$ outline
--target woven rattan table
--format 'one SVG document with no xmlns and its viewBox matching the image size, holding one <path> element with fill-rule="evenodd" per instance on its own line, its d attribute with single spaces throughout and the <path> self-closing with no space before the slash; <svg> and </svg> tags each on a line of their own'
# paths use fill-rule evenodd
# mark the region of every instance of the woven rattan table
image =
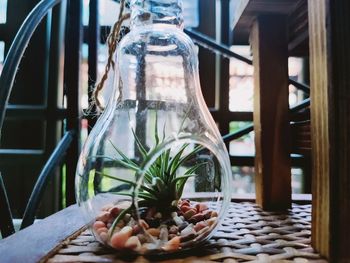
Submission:
<svg viewBox="0 0 350 263">
<path fill-rule="evenodd" d="M 167 255 L 148 257 L 149 258 L 135 256 L 130 258 L 130 256 L 117 255 L 96 242 L 88 230 L 84 230 L 79 234 L 68 239 L 63 243 L 61 247 L 57 248 L 48 259 L 49 263 L 64 262 L 153 262 L 157 261 L 180 262 L 325 262 L 310 246 L 310 241 L 311 227 L 310 223 L 311 217 L 311 205 L 293 205 L 293 208 L 287 213 L 274 213 L 262 211 L 259 207 L 252 203 L 231 203 L 228 215 L 223 225 L 216 233 L 213 238 L 202 247 L 176 254 L 171 256 Z"/>
</svg>

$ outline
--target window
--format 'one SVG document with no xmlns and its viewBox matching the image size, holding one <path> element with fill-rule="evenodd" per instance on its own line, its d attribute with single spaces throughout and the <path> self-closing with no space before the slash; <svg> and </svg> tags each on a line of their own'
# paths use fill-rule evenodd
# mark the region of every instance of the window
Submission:
<svg viewBox="0 0 350 263">
<path fill-rule="evenodd" d="M 0 0 L 0 24 L 2 24 L 6 23 L 7 17 L 7 0 Z"/>
</svg>

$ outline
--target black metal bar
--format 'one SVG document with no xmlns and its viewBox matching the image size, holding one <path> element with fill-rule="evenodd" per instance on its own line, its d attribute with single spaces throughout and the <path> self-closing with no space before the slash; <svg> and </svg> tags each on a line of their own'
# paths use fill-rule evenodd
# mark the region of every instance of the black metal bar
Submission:
<svg viewBox="0 0 350 263">
<path fill-rule="evenodd" d="M 18 166 L 25 165 L 36 165 L 41 164 L 44 157 L 44 152 L 41 150 L 36 150 L 16 149 L 0 149 L 0 165 L 6 165 L 13 164 Z"/>
<path fill-rule="evenodd" d="M 15 76 L 17 72 L 19 64 L 30 39 L 38 25 L 51 9 L 56 5 L 62 1 L 60 0 L 44 0 L 39 2 L 36 6 L 31 12 L 26 19 L 19 30 L 10 48 L 5 60 L 1 76 L 0 77 L 0 131 L 1 131 L 4 120 L 6 108 L 12 89 L 14 82 Z"/>
<path fill-rule="evenodd" d="M 89 49 L 88 58 L 88 77 L 89 75 L 88 84 L 88 92 L 89 104 L 92 104 L 91 112 L 93 115 L 96 111 L 96 107 L 93 103 L 92 105 L 94 88 L 96 84 L 98 73 L 98 48 L 100 36 L 99 17 L 99 0 L 90 0 L 89 7 L 89 14 L 88 37 L 88 45 Z M 88 121 L 88 128 L 90 133 L 92 127 L 96 124 L 97 118 L 93 116 L 89 116 Z"/>
<path fill-rule="evenodd" d="M 201 44 L 210 49 L 210 48 L 218 51 L 223 54 L 228 56 L 231 58 L 235 58 L 246 63 L 250 65 L 252 65 L 252 60 L 243 56 L 240 55 L 234 52 L 227 46 L 217 42 L 209 37 L 205 35 L 195 31 L 196 30 L 185 29 L 184 32 L 188 35 L 194 40 Z M 308 94 L 310 93 L 310 89 L 308 85 L 301 83 L 298 82 L 290 78 L 289 79 L 289 84 L 290 84 L 303 91 Z"/>
<path fill-rule="evenodd" d="M 228 142 L 234 140 L 235 140 L 245 135 L 254 130 L 254 128 L 253 123 L 252 125 L 248 125 L 248 126 L 241 129 L 235 132 L 224 135 L 223 138 L 224 142 Z M 289 112 L 294 113 L 306 108 L 309 107 L 310 103 L 310 99 L 306 99 L 299 104 L 291 108 Z"/>
<path fill-rule="evenodd" d="M 80 106 L 80 96 L 79 98 L 80 82 L 81 49 L 82 41 L 82 6 L 83 8 L 82 0 L 68 0 L 67 18 L 66 45 L 64 72 L 64 84 L 66 89 L 68 113 L 67 120 L 67 130 L 76 130 L 76 135 L 73 140 L 69 151 L 66 158 L 66 204 L 70 205 L 75 203 L 75 172 L 80 150 L 80 117 L 81 113 Z"/>
<path fill-rule="evenodd" d="M 42 196 L 51 176 L 52 172 L 56 167 L 69 147 L 75 136 L 75 131 L 68 131 L 63 137 L 55 149 L 46 163 L 39 176 L 28 202 L 25 212 L 23 216 L 23 220 L 21 225 L 21 229 L 22 229 L 30 225 L 34 222 L 35 214 Z"/>
<path fill-rule="evenodd" d="M 230 161 L 232 166 L 254 166 L 255 155 L 238 156 L 234 155 L 236 156 L 230 156 Z M 303 168 L 307 166 L 309 161 L 308 160 L 305 156 L 297 154 L 292 154 L 290 155 L 292 163 L 292 167 L 296 167 Z"/>
<path fill-rule="evenodd" d="M 6 192 L 6 190 L 1 174 L 0 175 L 0 232 L 3 238 L 7 237 L 15 232 L 13 223 L 11 211 L 8 199 Z"/>
</svg>

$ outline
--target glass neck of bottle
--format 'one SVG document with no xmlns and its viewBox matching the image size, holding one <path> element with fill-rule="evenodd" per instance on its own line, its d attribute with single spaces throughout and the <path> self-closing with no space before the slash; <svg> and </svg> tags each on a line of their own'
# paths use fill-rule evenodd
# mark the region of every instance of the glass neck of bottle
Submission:
<svg viewBox="0 0 350 263">
<path fill-rule="evenodd" d="M 154 24 L 159 24 L 172 25 L 178 28 L 183 29 L 182 0 L 131 0 L 131 28 L 133 29 L 137 27 L 149 25 Z"/>
</svg>

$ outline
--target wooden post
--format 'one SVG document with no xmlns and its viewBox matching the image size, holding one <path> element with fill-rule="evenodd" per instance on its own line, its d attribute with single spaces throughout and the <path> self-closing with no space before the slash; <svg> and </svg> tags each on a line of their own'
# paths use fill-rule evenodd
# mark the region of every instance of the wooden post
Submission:
<svg viewBox="0 0 350 263">
<path fill-rule="evenodd" d="M 332 262 L 350 262 L 349 238 L 350 234 L 350 153 L 350 76 L 349 72 L 350 64 L 350 18 L 349 14 L 350 8 L 350 1 L 346 0 L 331 1 L 327 0 L 308 0 L 309 5 L 310 59 L 311 103 L 312 164 L 313 182 L 312 192 L 313 197 L 312 232 L 312 243 L 315 249 Z"/>
<path fill-rule="evenodd" d="M 288 100 L 288 34 L 286 17 L 282 15 L 275 15 L 271 14 L 257 17 L 253 25 L 250 38 L 253 54 L 254 76 L 254 122 L 256 153 L 255 163 L 256 185 L 256 197 L 257 203 L 265 209 L 270 210 L 283 210 L 291 207 L 291 172 L 290 149 L 289 109 Z"/>
</svg>

